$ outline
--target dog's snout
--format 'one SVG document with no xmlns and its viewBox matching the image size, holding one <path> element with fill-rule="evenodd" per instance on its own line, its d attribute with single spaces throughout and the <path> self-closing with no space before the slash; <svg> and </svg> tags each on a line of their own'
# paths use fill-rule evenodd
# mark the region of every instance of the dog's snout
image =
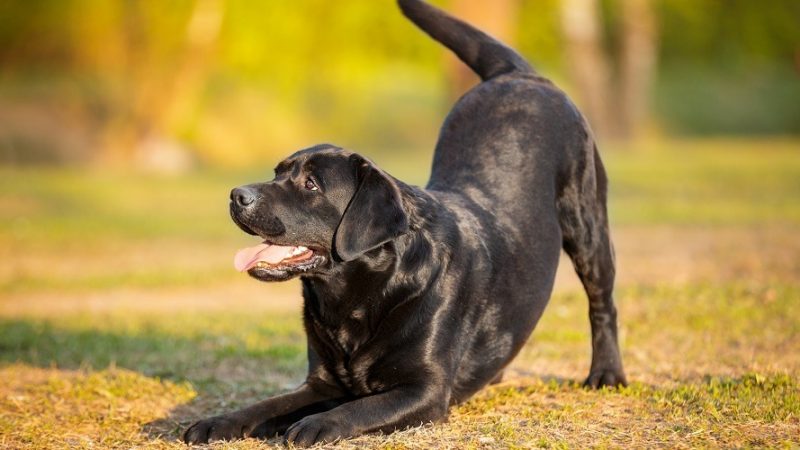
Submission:
<svg viewBox="0 0 800 450">
<path fill-rule="evenodd" d="M 242 186 L 232 190 L 230 194 L 230 213 L 235 223 L 246 232 L 253 235 L 270 236 L 276 236 L 285 233 L 285 226 L 272 210 L 272 202 L 264 200 L 264 184 L 255 184 Z"/>
<path fill-rule="evenodd" d="M 243 208 L 247 207 L 251 205 L 255 202 L 257 197 L 256 193 L 251 188 L 247 187 L 239 187 L 232 190 L 230 196 L 231 201 L 237 206 Z"/>
</svg>

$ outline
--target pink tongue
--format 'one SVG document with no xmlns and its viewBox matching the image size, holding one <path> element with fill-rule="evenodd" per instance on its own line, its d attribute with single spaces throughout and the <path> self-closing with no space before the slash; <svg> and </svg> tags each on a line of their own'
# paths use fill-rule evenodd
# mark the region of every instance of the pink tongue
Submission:
<svg viewBox="0 0 800 450">
<path fill-rule="evenodd" d="M 263 243 L 256 246 L 242 249 L 237 252 L 234 259 L 234 265 L 236 269 L 241 272 L 247 271 L 254 266 L 261 260 L 270 264 L 276 264 L 287 257 L 294 248 Z"/>
</svg>

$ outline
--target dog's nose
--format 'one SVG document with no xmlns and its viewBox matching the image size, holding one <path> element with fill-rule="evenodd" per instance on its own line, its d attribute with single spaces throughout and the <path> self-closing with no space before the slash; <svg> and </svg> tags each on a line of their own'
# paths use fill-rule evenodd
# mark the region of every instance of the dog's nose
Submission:
<svg viewBox="0 0 800 450">
<path fill-rule="evenodd" d="M 243 208 L 249 206 L 255 202 L 256 198 L 256 194 L 251 188 L 247 187 L 239 187 L 232 190 L 230 196 L 231 201 L 236 205 Z"/>
</svg>

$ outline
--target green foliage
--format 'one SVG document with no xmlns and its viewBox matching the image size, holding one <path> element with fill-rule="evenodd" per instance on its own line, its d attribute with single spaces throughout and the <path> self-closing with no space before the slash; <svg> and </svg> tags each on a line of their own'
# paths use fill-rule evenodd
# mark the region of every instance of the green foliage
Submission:
<svg viewBox="0 0 800 450">
<path fill-rule="evenodd" d="M 655 91 L 655 110 L 669 132 L 681 134 L 800 134 L 800 81 L 797 70 L 797 44 L 800 40 L 800 3 L 790 0 L 774 0 L 759 2 L 744 0 L 669 1 L 656 2 L 660 28 L 659 53 L 661 68 Z"/>
<path fill-rule="evenodd" d="M 261 2 L 253 0 L 155 1 L 43 0 L 32 2 L 0 1 L 0 114 L 5 120 L 0 126 L 0 161 L 23 163 L 80 162 L 136 145 L 136 141 L 152 133 L 180 141 L 204 163 L 242 164 L 285 153 L 311 143 L 331 141 L 362 150 L 431 147 L 451 100 L 445 73 L 444 51 L 405 20 L 391 1 L 351 0 L 344 4 L 322 0 L 298 0 L 290 2 Z M 800 16 L 795 0 L 752 1 L 685 0 L 655 2 L 659 29 L 659 57 L 663 63 L 654 92 L 657 116 L 670 132 L 692 134 L 798 133 L 798 82 L 794 62 Z M 515 44 L 544 73 L 569 90 L 564 66 L 559 0 L 520 1 Z M 617 52 L 621 36 L 614 34 L 623 2 L 603 0 L 607 53 Z M 210 8 L 221 16 L 218 33 L 211 26 L 200 39 L 194 37 L 195 17 Z"/>
<path fill-rule="evenodd" d="M 796 26 L 800 18 L 800 4 L 792 0 L 772 0 L 761 2 L 745 0 L 665 0 L 656 2 L 661 36 L 660 43 L 660 57 L 666 66 L 673 67 L 688 64 L 692 66 L 700 65 L 713 71 L 726 71 L 733 67 L 752 69 L 774 64 L 791 65 L 796 56 L 797 44 L 800 40 L 800 29 Z"/>
<path fill-rule="evenodd" d="M 709 70 L 708 66 L 693 66 L 682 64 L 663 69 L 655 91 L 655 107 L 667 131 L 674 134 L 715 135 L 765 135 L 786 133 L 800 134 L 800 82 L 796 69 L 787 64 L 766 68 L 760 65 L 745 67 L 731 66 L 727 69 Z"/>
</svg>

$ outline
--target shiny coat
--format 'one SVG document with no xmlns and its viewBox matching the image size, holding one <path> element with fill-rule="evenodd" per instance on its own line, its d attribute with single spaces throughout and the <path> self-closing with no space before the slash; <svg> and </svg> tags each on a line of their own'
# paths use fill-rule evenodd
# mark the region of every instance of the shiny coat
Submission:
<svg viewBox="0 0 800 450">
<path fill-rule="evenodd" d="M 484 81 L 461 98 L 446 119 L 437 144 L 430 181 L 424 189 L 408 185 L 390 176 L 364 157 L 329 144 L 298 151 L 277 166 L 275 180 L 241 187 L 232 193 L 231 216 L 243 230 L 278 245 L 304 245 L 315 255 L 298 266 L 250 268 L 250 276 L 269 282 L 300 276 L 303 288 L 303 321 L 308 339 L 308 376 L 300 388 L 232 413 L 200 421 L 188 429 L 183 438 L 190 443 L 283 433 L 286 441 L 302 446 L 378 431 L 387 432 L 445 418 L 449 407 L 465 400 L 491 382 L 499 380 L 504 369 L 523 346 L 541 316 L 550 296 L 562 247 L 572 259 L 589 297 L 593 355 L 587 386 L 596 387 L 626 383 L 617 343 L 616 312 L 613 301 L 614 263 L 606 211 L 606 176 L 587 122 L 562 91 L 536 73 L 517 53 L 472 27 L 419 0 L 399 0 L 403 12 L 431 36 L 451 49 Z"/>
</svg>

